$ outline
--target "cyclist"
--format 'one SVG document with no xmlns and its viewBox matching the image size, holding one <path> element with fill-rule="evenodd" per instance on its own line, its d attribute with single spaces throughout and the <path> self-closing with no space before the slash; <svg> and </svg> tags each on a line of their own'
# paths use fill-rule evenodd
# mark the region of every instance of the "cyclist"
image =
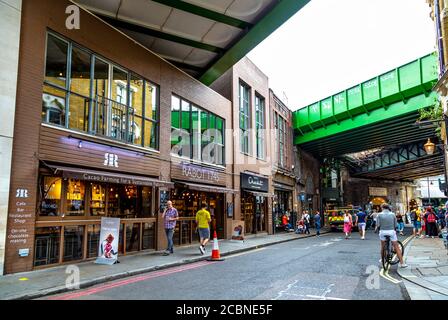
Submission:
<svg viewBox="0 0 448 320">
<path fill-rule="evenodd" d="M 383 249 L 385 245 L 386 241 L 386 236 L 389 236 L 391 242 L 395 249 L 395 251 L 399 259 L 400 263 L 400 267 L 404 268 L 408 266 L 404 263 L 402 253 L 399 246 L 397 242 L 398 241 L 396 232 L 397 224 L 397 220 L 395 214 L 391 212 L 391 208 L 389 204 L 385 203 L 381 205 L 382 212 L 378 214 L 377 219 L 377 229 L 379 229 L 379 235 L 381 242 L 381 256 L 383 259 Z"/>
</svg>

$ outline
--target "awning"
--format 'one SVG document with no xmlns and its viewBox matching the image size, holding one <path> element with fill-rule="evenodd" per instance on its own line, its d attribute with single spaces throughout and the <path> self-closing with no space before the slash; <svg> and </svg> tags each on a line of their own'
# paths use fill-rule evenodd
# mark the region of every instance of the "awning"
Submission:
<svg viewBox="0 0 448 320">
<path fill-rule="evenodd" d="M 245 190 L 243 191 L 253 194 L 254 196 L 267 197 L 274 197 L 274 195 L 269 193 L 260 192 Z"/>
<path fill-rule="evenodd" d="M 130 175 L 111 172 L 107 172 L 77 168 L 58 166 L 49 165 L 49 167 L 56 171 L 54 173 L 62 172 L 63 177 L 81 180 L 98 182 L 99 183 L 104 183 L 125 184 L 130 185 L 145 186 L 164 187 L 173 188 L 174 184 L 171 182 L 162 181 L 157 179 L 134 175 Z"/>
<path fill-rule="evenodd" d="M 231 189 L 227 188 L 211 186 L 207 185 L 196 184 L 192 183 L 186 183 L 182 182 L 181 184 L 182 184 L 186 186 L 190 189 L 193 190 L 206 192 L 221 193 L 229 193 L 233 194 L 238 193 L 238 190 Z"/>
</svg>

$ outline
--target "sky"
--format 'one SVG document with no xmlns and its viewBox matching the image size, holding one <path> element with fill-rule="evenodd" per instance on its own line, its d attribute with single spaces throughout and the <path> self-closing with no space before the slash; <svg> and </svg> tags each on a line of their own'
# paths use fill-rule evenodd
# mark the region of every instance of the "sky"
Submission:
<svg viewBox="0 0 448 320">
<path fill-rule="evenodd" d="M 311 0 L 308 4 L 247 55 L 269 78 L 269 84 L 277 96 L 294 111 L 409 62 L 436 50 L 436 38 L 434 24 L 430 17 L 430 8 L 425 0 Z"/>
</svg>

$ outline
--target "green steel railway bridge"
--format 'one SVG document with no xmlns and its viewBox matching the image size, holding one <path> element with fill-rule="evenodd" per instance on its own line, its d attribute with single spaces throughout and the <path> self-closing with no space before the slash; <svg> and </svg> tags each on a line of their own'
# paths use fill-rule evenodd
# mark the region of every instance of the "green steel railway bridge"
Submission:
<svg viewBox="0 0 448 320">
<path fill-rule="evenodd" d="M 444 170 L 443 150 L 437 148 L 433 155 L 427 154 L 423 147 L 428 139 L 437 144 L 438 140 L 434 128 L 430 126 L 418 126 L 419 110 L 431 107 L 438 103 L 438 96 L 432 89 L 438 79 L 437 55 L 430 54 L 416 60 L 298 110 L 293 115 L 294 143 L 319 159 L 328 158 L 342 159 L 349 166 L 352 176 L 359 177 L 405 181 L 433 175 L 443 174 Z M 365 156 L 350 157 L 360 153 Z"/>
</svg>

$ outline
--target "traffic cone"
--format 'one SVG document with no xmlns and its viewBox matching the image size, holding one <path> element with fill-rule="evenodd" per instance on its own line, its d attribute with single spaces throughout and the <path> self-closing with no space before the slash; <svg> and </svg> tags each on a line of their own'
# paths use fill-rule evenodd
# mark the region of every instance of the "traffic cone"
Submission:
<svg viewBox="0 0 448 320">
<path fill-rule="evenodd" d="M 217 236 L 216 230 L 214 233 L 213 246 L 212 253 L 211 257 L 206 260 L 211 261 L 225 261 L 223 260 L 225 259 L 221 258 L 219 248 Z"/>
</svg>

